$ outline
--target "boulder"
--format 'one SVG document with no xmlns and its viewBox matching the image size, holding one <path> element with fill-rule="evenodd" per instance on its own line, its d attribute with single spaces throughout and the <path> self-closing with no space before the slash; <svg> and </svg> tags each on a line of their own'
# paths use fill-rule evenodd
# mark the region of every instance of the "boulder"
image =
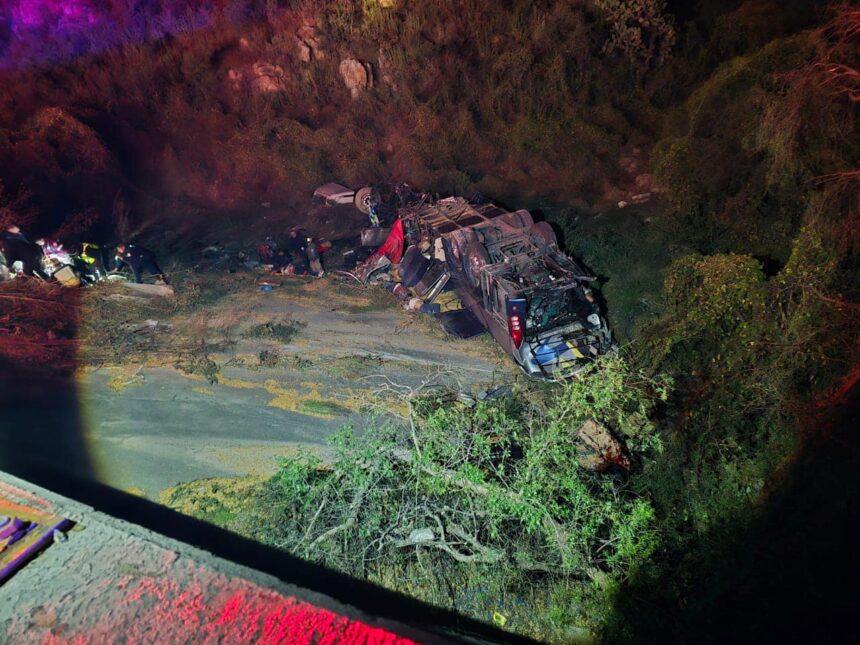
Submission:
<svg viewBox="0 0 860 645">
<path fill-rule="evenodd" d="M 305 16 L 300 27 L 296 38 L 297 54 L 300 61 L 305 62 L 309 62 L 313 60 L 324 60 L 325 54 L 317 30 L 316 22 L 314 18 L 310 16 Z"/>
<path fill-rule="evenodd" d="M 312 59 L 312 48 L 310 44 L 300 38 L 296 38 L 297 55 L 300 61 L 305 62 L 310 62 Z"/>
<path fill-rule="evenodd" d="M 352 58 L 342 60 L 339 66 L 339 71 L 343 79 L 346 86 L 349 90 L 353 99 L 357 98 L 361 93 L 372 87 L 372 71 L 370 66 L 356 59 Z"/>
<path fill-rule="evenodd" d="M 611 432 L 602 425 L 593 420 L 587 420 L 576 432 L 577 442 L 578 462 L 583 469 L 594 472 L 605 472 L 614 465 L 628 471 L 631 466 L 630 459 L 624 446 Z"/>
<path fill-rule="evenodd" d="M 249 75 L 250 79 L 251 87 L 255 92 L 262 93 L 269 93 L 283 91 L 286 87 L 285 71 L 282 67 L 265 62 L 259 61 L 253 64 Z"/>
<path fill-rule="evenodd" d="M 646 173 L 636 175 L 635 180 L 635 185 L 638 190 L 645 192 L 649 190 L 653 182 L 653 175 Z"/>
<path fill-rule="evenodd" d="M 240 91 L 242 82 L 244 77 L 243 73 L 237 69 L 229 69 L 227 75 L 228 80 L 233 91 L 237 92 Z"/>
</svg>

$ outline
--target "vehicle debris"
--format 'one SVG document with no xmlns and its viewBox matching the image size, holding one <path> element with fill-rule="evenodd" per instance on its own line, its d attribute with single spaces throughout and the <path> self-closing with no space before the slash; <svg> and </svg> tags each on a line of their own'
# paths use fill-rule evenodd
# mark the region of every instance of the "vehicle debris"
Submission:
<svg viewBox="0 0 860 645">
<path fill-rule="evenodd" d="M 384 244 L 391 232 L 391 228 L 377 227 L 369 227 L 361 231 L 361 247 L 378 247 Z"/>
<path fill-rule="evenodd" d="M 356 196 L 356 191 L 336 183 L 331 182 L 320 186 L 314 190 L 313 196 L 323 200 L 329 204 L 353 204 Z"/>
<path fill-rule="evenodd" d="M 425 198 L 399 209 L 389 234 L 374 254 L 347 274 L 362 283 L 388 282 L 393 293 L 405 301 L 406 309 L 435 315 L 449 334 L 465 339 L 487 330 L 526 374 L 550 381 L 570 376 L 613 347 L 612 333 L 590 287 L 596 278 L 560 250 L 555 232 L 547 222 L 535 222 L 527 209 L 510 212 L 481 198 L 479 204 L 460 197 L 449 197 L 433 202 Z M 461 307 L 453 310 L 435 302 L 444 293 L 455 292 Z M 381 237 L 374 226 L 361 239 Z"/>
<path fill-rule="evenodd" d="M 477 395 L 478 401 L 488 401 L 501 399 L 509 397 L 513 395 L 513 389 L 508 385 L 504 384 L 484 390 Z"/>
</svg>

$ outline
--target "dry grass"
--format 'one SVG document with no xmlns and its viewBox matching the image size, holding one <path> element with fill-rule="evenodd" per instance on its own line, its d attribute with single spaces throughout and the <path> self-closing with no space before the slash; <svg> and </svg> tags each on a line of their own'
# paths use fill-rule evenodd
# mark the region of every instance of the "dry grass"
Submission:
<svg viewBox="0 0 860 645">
<path fill-rule="evenodd" d="M 17 279 L 0 284 L 0 358 L 32 365 L 40 364 L 63 368 L 73 367 L 76 359 L 76 335 L 79 312 L 79 293 L 74 290 L 66 290 L 55 283 L 32 279 Z"/>
<path fill-rule="evenodd" d="M 125 197 L 131 213 L 126 228 L 140 236 L 167 230 L 186 236 L 212 228 L 213 214 L 258 213 L 261 201 L 272 202 L 271 220 L 304 214 L 302 200 L 316 184 L 333 178 L 354 186 L 393 176 L 439 192 L 469 193 L 477 189 L 501 197 L 524 196 L 562 198 L 593 189 L 593 177 L 608 174 L 614 152 L 632 131 L 624 116 L 632 97 L 608 82 L 618 62 L 593 57 L 602 35 L 586 26 L 593 20 L 579 4 L 517 1 L 503 7 L 490 0 L 460 3 L 449 0 L 396 4 L 390 9 L 360 0 L 301 4 L 243 24 L 218 19 L 218 4 L 201 28 L 155 45 L 133 40 L 118 48 L 56 66 L 50 75 L 23 74 L 0 89 L 0 105 L 18 105 L 18 113 L 0 110 L 0 126 L 25 139 L 18 148 L 34 154 L 17 160 L 30 173 L 59 181 L 73 189 L 83 179 L 77 171 L 61 178 L 62 157 L 46 146 L 50 132 L 20 128 L 21 120 L 47 106 L 71 113 L 81 106 L 112 106 L 107 121 L 136 135 L 87 152 L 110 160 L 120 152 L 137 160 L 139 175 L 128 179 L 145 182 L 147 199 Z M 90 177 L 94 190 L 76 193 L 69 214 L 93 207 L 108 213 L 115 200 L 117 165 Z M 338 72 L 338 63 L 348 52 L 373 67 L 374 87 L 353 101 Z M 283 92 L 258 93 L 250 85 L 255 62 L 275 64 L 282 69 Z M 315 39 L 317 52 L 311 63 L 300 62 L 295 38 Z M 243 74 L 235 88 L 229 79 L 231 70 Z"/>
<path fill-rule="evenodd" d="M 213 318 L 213 306 L 249 283 L 250 278 L 228 274 L 180 272 L 174 275 L 175 298 L 133 296 L 121 285 L 105 283 L 81 291 L 80 326 L 78 334 L 81 360 L 88 364 L 124 364 L 130 361 L 175 366 L 187 373 L 214 376 L 210 354 L 225 351 L 234 345 L 233 330 L 242 320 L 233 311 Z M 153 327 L 145 321 L 156 321 Z"/>
</svg>

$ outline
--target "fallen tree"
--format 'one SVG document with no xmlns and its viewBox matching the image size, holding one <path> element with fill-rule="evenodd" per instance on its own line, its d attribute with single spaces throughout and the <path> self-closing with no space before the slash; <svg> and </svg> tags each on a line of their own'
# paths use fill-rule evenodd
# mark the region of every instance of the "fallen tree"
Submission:
<svg viewBox="0 0 860 645">
<path fill-rule="evenodd" d="M 515 577 L 535 572 L 601 584 L 623 577 L 651 554 L 657 543 L 651 504 L 626 488 L 626 472 L 621 468 L 600 475 L 581 467 L 577 432 L 587 420 L 603 424 L 619 438 L 640 451 L 660 449 L 648 416 L 657 398 L 666 394 L 667 384 L 633 373 L 620 358 L 606 358 L 579 380 L 554 391 L 551 401 L 535 403 L 519 393 L 499 401 L 464 403 L 449 389 L 441 387 L 446 375 L 434 375 L 413 388 L 379 377 L 378 394 L 387 396 L 391 413 L 379 416 L 377 425 L 360 435 L 344 430 L 334 441 L 335 459 L 327 465 L 308 455 L 286 460 L 265 490 L 266 506 L 275 510 L 266 539 L 293 553 L 357 575 L 370 576 L 380 569 L 432 557 L 460 565 L 500 567 Z"/>
</svg>

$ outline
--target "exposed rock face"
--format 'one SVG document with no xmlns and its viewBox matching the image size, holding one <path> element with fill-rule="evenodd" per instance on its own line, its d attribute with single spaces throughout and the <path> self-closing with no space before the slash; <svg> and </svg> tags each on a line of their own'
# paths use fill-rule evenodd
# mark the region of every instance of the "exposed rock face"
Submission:
<svg viewBox="0 0 860 645">
<path fill-rule="evenodd" d="M 252 65 L 251 70 L 251 86 L 254 91 L 260 93 L 265 93 L 278 92 L 285 89 L 285 73 L 282 67 L 265 62 L 259 61 Z"/>
<path fill-rule="evenodd" d="M 626 470 L 630 469 L 631 463 L 623 444 L 604 427 L 593 420 L 588 420 L 577 430 L 577 444 L 580 466 L 587 470 L 595 472 L 604 472 L 614 465 Z"/>
<path fill-rule="evenodd" d="M 346 86 L 349 90 L 353 99 L 357 98 L 364 91 L 372 87 L 372 71 L 370 66 L 354 58 L 342 60 L 339 67 L 339 71 L 343 79 Z"/>
<path fill-rule="evenodd" d="M 300 61 L 305 62 L 310 62 L 312 59 L 312 49 L 310 45 L 305 41 L 297 37 L 296 43 L 297 49 L 297 55 Z"/>
<path fill-rule="evenodd" d="M 297 54 L 300 61 L 305 62 L 309 62 L 313 60 L 323 60 L 325 57 L 325 53 L 322 47 L 320 39 L 317 32 L 315 20 L 311 17 L 305 17 L 300 27 L 296 38 Z"/>
<path fill-rule="evenodd" d="M 251 90 L 256 93 L 268 93 L 284 91 L 287 85 L 287 76 L 285 71 L 282 67 L 263 61 L 257 61 L 248 67 L 239 69 L 233 68 L 228 70 L 227 74 L 228 80 L 233 91 L 238 92 L 242 89 L 243 83 L 247 82 Z"/>
</svg>

